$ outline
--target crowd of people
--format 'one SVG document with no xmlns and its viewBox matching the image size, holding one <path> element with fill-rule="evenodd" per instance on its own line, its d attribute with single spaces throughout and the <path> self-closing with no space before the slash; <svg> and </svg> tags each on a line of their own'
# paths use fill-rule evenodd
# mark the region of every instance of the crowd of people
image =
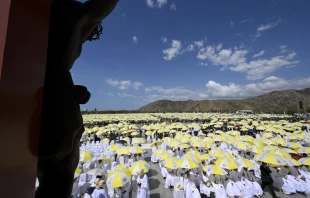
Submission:
<svg viewBox="0 0 310 198">
<path fill-rule="evenodd" d="M 224 120 L 221 124 L 214 121 L 208 124 L 204 123 L 193 123 L 189 124 L 175 123 L 157 123 L 140 126 L 135 126 L 128 124 L 112 124 L 108 127 L 94 127 L 86 131 L 81 138 L 81 159 L 77 171 L 72 193 L 73 198 L 82 197 L 100 198 L 105 197 L 131 197 L 133 192 L 139 198 L 150 198 L 150 190 L 147 173 L 150 166 L 145 160 L 144 155 L 146 151 L 141 148 L 141 144 L 151 143 L 151 163 L 157 164 L 164 181 L 164 187 L 173 191 L 171 195 L 177 198 L 197 198 L 214 197 L 218 198 L 235 197 L 249 198 L 254 197 L 262 197 L 267 186 L 273 198 L 277 197 L 274 187 L 288 195 L 297 193 L 310 197 L 310 167 L 309 150 L 310 143 L 308 127 L 306 123 L 295 123 L 281 122 L 274 123 L 249 120 L 232 124 Z M 117 187 L 113 186 L 112 182 L 118 182 Z M 117 180 L 127 180 L 123 183 Z M 271 125 L 276 127 L 269 129 Z M 245 126 L 250 130 L 244 130 Z M 291 127 L 293 131 L 287 131 Z"/>
</svg>

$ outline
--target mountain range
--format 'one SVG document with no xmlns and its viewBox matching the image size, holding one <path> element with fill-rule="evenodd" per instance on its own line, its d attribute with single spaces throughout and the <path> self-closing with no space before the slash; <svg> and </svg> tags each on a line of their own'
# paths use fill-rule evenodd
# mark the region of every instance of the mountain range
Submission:
<svg viewBox="0 0 310 198">
<path fill-rule="evenodd" d="M 261 95 L 251 98 L 236 100 L 194 100 L 181 101 L 159 100 L 144 106 L 137 110 L 140 112 L 220 112 L 235 112 L 239 110 L 251 110 L 257 113 L 296 113 L 299 105 L 298 102 L 302 101 L 304 105 L 308 112 L 310 111 L 310 87 L 305 89 L 299 90 L 291 90 L 275 91 Z"/>
</svg>

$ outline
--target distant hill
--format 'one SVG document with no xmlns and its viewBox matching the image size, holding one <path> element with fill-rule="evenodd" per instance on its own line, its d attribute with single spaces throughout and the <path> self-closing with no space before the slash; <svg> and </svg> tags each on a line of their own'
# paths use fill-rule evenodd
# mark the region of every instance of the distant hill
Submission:
<svg viewBox="0 0 310 198">
<path fill-rule="evenodd" d="M 274 113 L 283 113 L 286 108 L 287 113 L 293 113 L 297 111 L 298 101 L 303 101 L 308 111 L 310 111 L 310 87 L 302 90 L 293 90 L 275 91 L 261 95 L 256 97 L 238 100 L 201 100 L 197 101 L 191 100 L 185 101 L 181 101 L 159 100 L 142 107 L 137 111 L 142 112 L 193 112 L 197 111 L 202 112 L 216 112 L 220 110 L 220 108 L 222 112 L 233 112 L 244 109 L 251 110 L 258 113 L 270 113 L 271 111 Z"/>
</svg>

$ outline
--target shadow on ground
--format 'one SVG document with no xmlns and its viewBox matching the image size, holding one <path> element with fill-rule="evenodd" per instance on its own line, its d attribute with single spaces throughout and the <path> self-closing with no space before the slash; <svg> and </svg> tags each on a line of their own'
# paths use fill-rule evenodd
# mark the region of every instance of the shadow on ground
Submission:
<svg viewBox="0 0 310 198">
<path fill-rule="evenodd" d="M 150 197 L 151 198 L 160 198 L 161 197 L 159 193 L 153 193 L 155 194 L 151 194 Z"/>
<path fill-rule="evenodd" d="M 151 161 L 151 157 L 145 157 L 145 161 L 150 162 Z"/>
<path fill-rule="evenodd" d="M 150 169 L 148 173 L 147 174 L 149 178 L 155 176 L 159 175 L 158 174 L 158 171 L 153 169 Z"/>
<path fill-rule="evenodd" d="M 149 183 L 150 189 L 151 190 L 157 189 L 160 185 L 160 181 L 159 183 L 158 179 L 149 179 Z"/>
</svg>

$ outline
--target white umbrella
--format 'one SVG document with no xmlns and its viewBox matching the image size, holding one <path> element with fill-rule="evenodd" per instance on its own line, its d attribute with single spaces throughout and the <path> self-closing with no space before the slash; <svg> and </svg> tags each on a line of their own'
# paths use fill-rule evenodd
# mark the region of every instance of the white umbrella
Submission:
<svg viewBox="0 0 310 198">
<path fill-rule="evenodd" d="M 91 169 L 93 170 L 89 170 L 87 173 L 88 175 L 97 176 L 101 176 L 107 173 L 106 172 L 104 169 Z"/>
</svg>

